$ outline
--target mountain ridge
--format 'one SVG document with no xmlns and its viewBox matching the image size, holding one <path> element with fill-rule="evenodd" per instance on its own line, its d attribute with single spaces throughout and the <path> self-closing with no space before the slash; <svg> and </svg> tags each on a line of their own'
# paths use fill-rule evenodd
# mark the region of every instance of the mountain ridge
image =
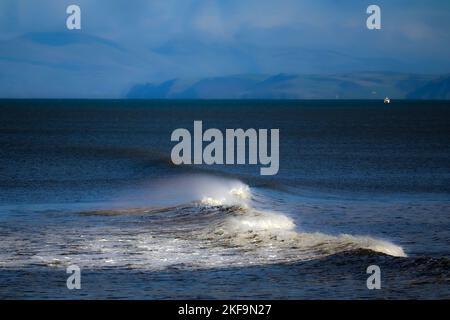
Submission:
<svg viewBox="0 0 450 320">
<path fill-rule="evenodd" d="M 176 78 L 158 83 L 146 83 L 133 85 L 124 97 L 128 99 L 380 99 L 388 96 L 395 99 L 425 99 L 450 100 L 450 75 L 428 75 L 387 72 L 360 72 L 358 73 L 348 73 L 324 75 L 320 74 L 291 74 L 281 73 L 273 75 L 236 75 L 204 78 L 188 81 Z"/>
</svg>

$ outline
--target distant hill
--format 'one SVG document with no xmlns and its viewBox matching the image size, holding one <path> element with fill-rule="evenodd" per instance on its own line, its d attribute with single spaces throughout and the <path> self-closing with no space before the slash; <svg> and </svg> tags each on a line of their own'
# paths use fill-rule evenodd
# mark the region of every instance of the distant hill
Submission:
<svg viewBox="0 0 450 320">
<path fill-rule="evenodd" d="M 431 99 L 450 100 L 450 75 L 445 77 L 441 77 L 437 79 L 430 81 L 424 85 L 410 92 L 407 96 L 408 99 Z"/>
<path fill-rule="evenodd" d="M 150 98 L 153 99 L 163 99 L 167 98 L 173 85 L 176 81 L 175 79 L 173 80 L 169 80 L 164 82 L 160 84 L 152 84 L 148 83 L 143 85 L 138 85 L 131 88 L 127 95 L 127 98 L 142 99 Z"/>
<path fill-rule="evenodd" d="M 370 72 L 366 73 L 332 74 L 328 75 L 301 75 L 289 74 L 267 75 L 239 75 L 199 79 L 190 81 L 186 80 L 175 79 L 159 83 L 136 84 L 128 92 L 125 98 L 134 99 L 381 99 L 387 96 L 396 99 L 450 99 L 450 76 L 425 75 L 393 73 Z"/>
<path fill-rule="evenodd" d="M 370 58 L 350 55 L 330 50 L 298 47 L 290 49 L 276 47 L 269 50 L 256 50 L 251 46 L 230 47 L 222 42 L 199 41 L 182 37 L 150 46 L 131 45 L 80 30 L 58 32 L 31 32 L 0 39 L 0 98 L 72 98 L 189 99 L 381 99 L 387 96 L 392 98 L 431 99 L 449 99 L 449 74 L 419 75 L 413 70 L 437 70 L 423 68 L 424 61 L 412 64 L 403 59 Z M 440 70 L 448 71 L 449 67 L 445 61 Z M 393 72 L 380 72 L 376 70 L 390 70 Z"/>
</svg>

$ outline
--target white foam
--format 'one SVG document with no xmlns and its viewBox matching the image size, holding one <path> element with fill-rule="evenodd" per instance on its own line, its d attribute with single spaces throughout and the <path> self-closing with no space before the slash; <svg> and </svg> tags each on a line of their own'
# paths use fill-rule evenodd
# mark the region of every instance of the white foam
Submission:
<svg viewBox="0 0 450 320">
<path fill-rule="evenodd" d="M 94 267 L 112 266 L 145 269 L 161 269 L 181 265 L 185 268 L 206 268 L 257 265 L 310 260 L 352 250 L 365 249 L 397 257 L 406 257 L 403 248 L 388 241 L 365 236 L 358 236 L 345 234 L 336 236 L 317 232 L 299 232 L 293 219 L 284 213 L 254 209 L 251 205 L 252 195 L 249 187 L 238 181 L 203 177 L 176 184 L 182 190 L 190 193 L 194 201 L 192 205 L 168 207 L 158 211 L 163 217 L 170 212 L 170 219 L 153 220 L 146 224 L 131 224 L 125 229 L 111 225 L 92 226 L 88 224 L 76 230 L 60 228 L 46 230 L 34 236 L 38 239 L 23 238 L 23 234 L 10 235 L 0 243 L 0 266 L 26 265 L 32 263 L 54 266 L 71 262 L 86 267 Z M 30 254 L 17 254 L 9 249 L 14 247 L 26 248 Z M 149 211 L 139 210 L 139 214 Z M 173 188 L 175 184 L 167 183 Z"/>
<path fill-rule="evenodd" d="M 250 190 L 249 186 L 245 185 L 241 185 L 237 187 L 233 187 L 229 192 L 229 194 L 237 198 L 245 200 L 250 199 Z"/>
<path fill-rule="evenodd" d="M 225 198 L 217 199 L 211 198 L 213 197 L 205 197 L 201 200 L 201 204 L 208 206 L 221 206 L 225 204 L 226 200 Z"/>
<path fill-rule="evenodd" d="M 229 218 L 226 222 L 229 228 L 242 231 L 290 231 L 294 229 L 295 225 L 292 219 L 284 215 L 272 212 L 257 212 L 253 211 L 246 214 L 241 215 Z"/>
</svg>

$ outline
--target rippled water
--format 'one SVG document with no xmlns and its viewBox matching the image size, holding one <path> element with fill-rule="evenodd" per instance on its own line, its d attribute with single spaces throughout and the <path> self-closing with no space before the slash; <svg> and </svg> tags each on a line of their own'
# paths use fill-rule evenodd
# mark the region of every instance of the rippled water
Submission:
<svg viewBox="0 0 450 320">
<path fill-rule="evenodd" d="M 5 298 L 223 298 L 449 298 L 450 210 L 449 194 L 450 170 L 449 108 L 445 103 L 402 105 L 389 109 L 363 102 L 359 105 L 327 102 L 310 103 L 234 102 L 177 102 L 169 106 L 167 102 L 66 102 L 49 101 L 25 102 L 3 101 L 1 106 L 0 203 L 0 297 Z M 280 174 L 274 177 L 260 177 L 258 168 L 250 166 L 176 167 L 169 163 L 170 132 L 179 127 L 190 127 L 195 119 L 202 119 L 209 127 L 280 128 Z M 67 291 L 65 268 L 73 263 L 82 268 L 82 291 Z M 368 290 L 366 268 L 372 264 L 379 265 L 382 271 L 382 290 Z"/>
</svg>

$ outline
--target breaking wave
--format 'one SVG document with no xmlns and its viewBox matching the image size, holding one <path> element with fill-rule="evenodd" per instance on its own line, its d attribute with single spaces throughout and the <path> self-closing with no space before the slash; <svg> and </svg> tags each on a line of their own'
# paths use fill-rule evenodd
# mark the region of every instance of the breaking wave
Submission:
<svg viewBox="0 0 450 320">
<path fill-rule="evenodd" d="M 165 189 L 160 187 L 158 192 L 168 192 L 172 189 L 186 188 L 183 196 L 198 198 L 182 204 L 154 207 L 142 207 L 87 211 L 81 213 L 87 220 L 89 216 L 100 216 L 107 221 L 108 216 L 120 216 L 120 220 L 113 220 L 112 224 L 105 223 L 80 229 L 61 232 L 53 232 L 50 227 L 45 234 L 41 232 L 39 241 L 22 244 L 31 248 L 33 254 L 29 256 L 24 255 L 4 254 L 0 260 L 4 267 L 16 263 L 55 265 L 74 263 L 84 267 L 119 267 L 148 269 L 183 268 L 207 268 L 258 265 L 277 263 L 288 263 L 316 259 L 339 253 L 364 249 L 396 257 L 406 257 L 405 251 L 401 247 L 390 242 L 366 236 L 344 234 L 338 235 L 331 235 L 318 232 L 304 232 L 289 215 L 273 210 L 259 209 L 250 188 L 241 182 L 204 177 L 200 179 L 193 179 L 188 183 L 179 181 L 166 184 Z"/>
</svg>

